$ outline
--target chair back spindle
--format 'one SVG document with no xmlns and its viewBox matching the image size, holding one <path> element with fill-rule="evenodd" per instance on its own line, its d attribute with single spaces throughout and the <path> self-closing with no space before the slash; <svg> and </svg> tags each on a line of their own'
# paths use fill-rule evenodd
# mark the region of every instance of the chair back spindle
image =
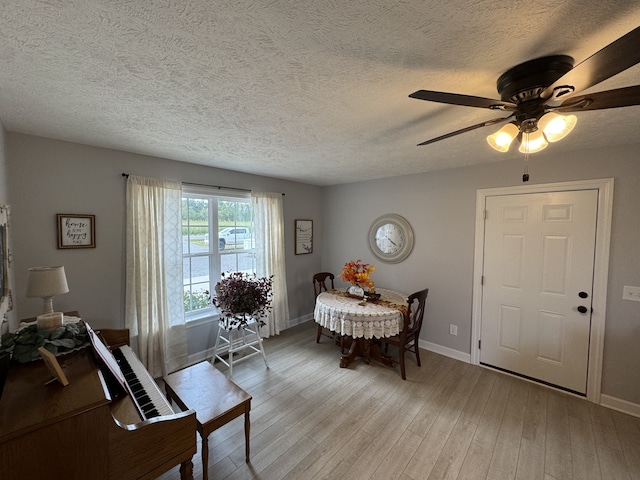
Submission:
<svg viewBox="0 0 640 480">
<path fill-rule="evenodd" d="M 334 289 L 334 274 L 327 272 L 320 272 L 313 275 L 313 279 L 314 293 L 316 298 L 321 292 L 329 290 L 328 286 L 328 282 L 330 282 L 330 289 Z"/>
<path fill-rule="evenodd" d="M 313 280 L 314 294 L 316 298 L 321 293 L 329 290 L 329 286 L 330 284 L 330 289 L 334 289 L 334 281 L 335 275 L 329 272 L 321 272 L 313 275 Z M 322 325 L 318 324 L 316 342 L 319 343 L 320 339 L 323 334 L 329 337 L 329 338 L 333 338 L 333 335 L 328 335 L 323 333 L 323 329 Z"/>
<path fill-rule="evenodd" d="M 406 381 L 405 352 L 408 351 L 414 353 L 416 357 L 416 362 L 419 367 L 421 364 L 418 343 L 424 317 L 428 289 L 424 289 L 410 295 L 407 300 L 407 312 L 404 317 L 403 330 L 396 336 L 381 338 L 381 342 L 385 344 L 385 352 L 388 352 L 388 345 L 393 345 L 399 348 L 399 360 L 401 368 L 402 379 Z"/>
<path fill-rule="evenodd" d="M 407 315 L 405 315 L 403 332 L 408 336 L 416 333 L 419 334 L 422 327 L 422 325 L 426 303 L 426 299 L 428 295 L 428 289 L 424 289 L 409 296 L 407 301 L 408 305 Z"/>
</svg>

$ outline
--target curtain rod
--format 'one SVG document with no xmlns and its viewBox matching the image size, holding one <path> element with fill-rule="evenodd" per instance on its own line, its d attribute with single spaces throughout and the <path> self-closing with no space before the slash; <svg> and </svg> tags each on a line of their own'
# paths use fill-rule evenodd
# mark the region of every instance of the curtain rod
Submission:
<svg viewBox="0 0 640 480">
<path fill-rule="evenodd" d="M 196 183 L 184 182 L 180 182 L 186 185 L 195 186 L 209 187 L 221 189 L 234 190 L 239 191 L 250 192 L 253 190 L 248 189 L 233 187 L 227 187 L 225 186 L 213 185 Z M 122 176 L 128 178 L 130 174 L 126 173 L 122 173 Z M 285 196 L 285 193 L 282 193 L 283 196 Z"/>
</svg>

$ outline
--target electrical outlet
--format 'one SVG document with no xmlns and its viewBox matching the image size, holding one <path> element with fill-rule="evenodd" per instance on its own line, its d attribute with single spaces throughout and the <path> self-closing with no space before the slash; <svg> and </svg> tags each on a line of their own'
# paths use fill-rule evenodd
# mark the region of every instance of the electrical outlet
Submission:
<svg viewBox="0 0 640 480">
<path fill-rule="evenodd" d="M 636 301 L 640 302 L 640 287 L 630 286 L 624 286 L 623 289 L 623 294 L 622 299 L 625 300 Z"/>
<path fill-rule="evenodd" d="M 450 325 L 450 335 L 457 336 L 457 325 L 451 324 Z"/>
</svg>

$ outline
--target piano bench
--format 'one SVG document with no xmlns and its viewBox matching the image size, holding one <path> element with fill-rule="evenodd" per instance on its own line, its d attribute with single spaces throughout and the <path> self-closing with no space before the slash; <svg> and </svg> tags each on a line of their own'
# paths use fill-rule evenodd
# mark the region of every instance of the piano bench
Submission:
<svg viewBox="0 0 640 480">
<path fill-rule="evenodd" d="M 208 436 L 215 430 L 243 414 L 244 418 L 246 463 L 250 462 L 250 422 L 249 415 L 252 397 L 207 361 L 203 361 L 197 364 L 170 374 L 163 378 L 168 399 L 174 401 L 183 411 L 192 409 L 196 411 L 197 428 L 202 438 L 202 456 L 203 480 L 208 480 Z"/>
</svg>

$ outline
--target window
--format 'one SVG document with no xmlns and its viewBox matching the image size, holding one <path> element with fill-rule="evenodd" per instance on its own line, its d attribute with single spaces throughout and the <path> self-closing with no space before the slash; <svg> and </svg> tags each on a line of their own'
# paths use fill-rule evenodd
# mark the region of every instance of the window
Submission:
<svg viewBox="0 0 640 480">
<path fill-rule="evenodd" d="M 214 315 L 218 310 L 209 303 L 209 295 L 223 272 L 241 271 L 246 272 L 255 272 L 255 240 L 253 229 L 251 199 L 247 196 L 220 195 L 216 189 L 216 194 L 210 193 L 210 189 L 191 187 L 184 187 L 182 197 L 183 274 L 184 296 L 184 308 L 187 319 L 191 319 Z"/>
</svg>

